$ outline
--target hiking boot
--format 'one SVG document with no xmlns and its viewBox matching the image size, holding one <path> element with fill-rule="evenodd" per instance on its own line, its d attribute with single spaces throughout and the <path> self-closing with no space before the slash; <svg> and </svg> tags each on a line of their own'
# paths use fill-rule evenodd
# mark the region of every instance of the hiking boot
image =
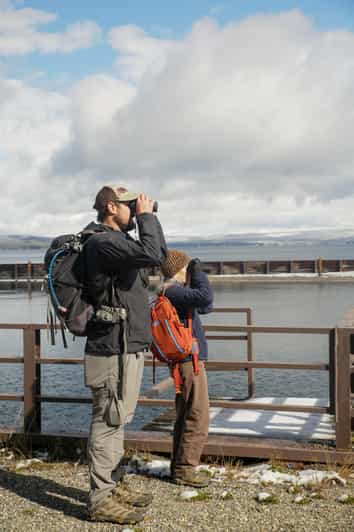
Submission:
<svg viewBox="0 0 354 532">
<path fill-rule="evenodd" d="M 205 474 L 201 473 L 197 473 L 194 471 L 187 471 L 183 472 L 177 472 L 172 474 L 171 478 L 173 482 L 179 485 L 185 485 L 197 488 L 204 488 L 208 486 L 209 482 L 209 478 Z"/>
<path fill-rule="evenodd" d="M 106 497 L 103 502 L 89 512 L 89 518 L 93 521 L 102 521 L 116 523 L 123 525 L 127 524 L 132 525 L 137 523 L 143 520 L 145 515 L 143 511 L 138 511 L 127 505 L 119 503 L 115 497 L 114 498 L 111 494 Z"/>
<path fill-rule="evenodd" d="M 125 482 L 120 482 L 112 491 L 112 495 L 114 499 L 124 504 L 126 504 L 141 508 L 146 507 L 152 502 L 153 496 L 149 493 L 136 492 L 131 489 Z"/>
</svg>

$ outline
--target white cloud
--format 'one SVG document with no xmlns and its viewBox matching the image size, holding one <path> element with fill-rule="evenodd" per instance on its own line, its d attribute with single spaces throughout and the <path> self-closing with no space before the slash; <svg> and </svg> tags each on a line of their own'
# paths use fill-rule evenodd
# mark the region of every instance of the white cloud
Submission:
<svg viewBox="0 0 354 532">
<path fill-rule="evenodd" d="M 134 27 L 115 30 L 111 33 L 125 37 L 115 40 L 115 47 L 120 50 L 120 64 L 129 65 L 128 71 L 138 70 L 130 77 L 138 79 L 136 97 L 117 112 L 106 129 L 106 148 L 102 157 L 91 151 L 77 164 L 129 176 L 149 177 L 153 188 L 161 192 L 175 180 L 193 180 L 193 193 L 228 188 L 230 192 L 272 197 L 286 193 L 300 200 L 309 195 L 323 198 L 345 195 L 353 189 L 354 154 L 351 140 L 354 133 L 354 74 L 353 69 L 354 35 L 344 31 L 320 32 L 314 29 L 308 19 L 297 10 L 279 15 L 260 15 L 223 27 L 208 19 L 198 22 L 184 40 L 174 43 L 151 39 L 151 46 L 143 46 L 148 37 Z M 86 119 L 83 115 L 76 120 Z"/>
<path fill-rule="evenodd" d="M 38 221 L 43 214 L 53 211 L 53 220 L 64 191 L 55 184 L 43 182 L 40 175 L 40 168 L 46 164 L 53 152 L 69 140 L 69 117 L 68 113 L 69 103 L 68 98 L 60 94 L 33 88 L 15 80 L 0 80 L 0 181 L 1 189 L 7 193 L 0 196 L 0 208 L 2 213 L 0 231 L 9 233 L 13 232 L 24 233 L 38 232 L 42 234 L 50 230 L 50 226 L 38 228 Z"/>
<path fill-rule="evenodd" d="M 96 189 L 102 184 L 116 181 L 150 193 L 160 201 L 162 221 L 169 234 L 210 234 L 268 230 L 289 230 L 319 227 L 347 227 L 353 224 L 354 200 L 354 152 L 351 145 L 354 132 L 354 34 L 343 31 L 320 31 L 298 10 L 277 15 L 258 15 L 223 27 L 208 18 L 197 22 L 190 33 L 180 40 L 156 39 L 135 26 L 113 28 L 108 37 L 118 55 L 115 73 L 86 77 L 65 94 L 43 91 L 10 81 L 0 84 L 0 122 L 7 124 L 0 136 L 0 174 L 4 180 L 13 175 L 8 206 L 16 205 L 18 184 L 23 181 L 25 198 L 13 224 L 27 224 L 31 216 L 31 230 L 43 234 L 77 229 L 92 216 L 91 206 Z M 2 213 L 8 212 L 6 202 L 1 200 Z"/>
<path fill-rule="evenodd" d="M 101 35 L 101 31 L 99 27 L 95 22 L 89 21 L 80 21 L 67 27 L 63 32 L 46 32 L 40 28 L 56 21 L 58 15 L 50 12 L 28 8 L 15 9 L 12 3 L 6 3 L 0 3 L 0 56 L 22 55 L 33 52 L 48 53 L 68 53 L 77 49 L 88 48 L 97 42 Z"/>
<path fill-rule="evenodd" d="M 178 43 L 174 41 L 165 39 L 160 39 L 149 36 L 142 28 L 132 25 L 127 25 L 114 28 L 109 33 L 108 39 L 113 49 L 117 50 L 119 54 L 116 65 L 118 69 L 120 76 L 128 80 L 139 82 L 145 73 L 154 78 L 165 66 L 165 61 L 167 53 L 172 49 L 178 48 Z"/>
</svg>

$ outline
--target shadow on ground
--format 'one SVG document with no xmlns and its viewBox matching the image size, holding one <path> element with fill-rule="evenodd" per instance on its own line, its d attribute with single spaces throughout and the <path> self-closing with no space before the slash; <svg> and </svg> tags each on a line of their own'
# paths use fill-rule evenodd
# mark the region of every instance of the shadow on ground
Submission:
<svg viewBox="0 0 354 532">
<path fill-rule="evenodd" d="M 87 499 L 87 492 L 77 488 L 63 485 L 55 481 L 47 479 L 34 475 L 30 475 L 7 471 L 0 471 L 0 486 L 33 503 L 61 512 L 65 515 L 73 517 L 82 520 L 87 520 L 87 514 L 86 507 Z"/>
</svg>

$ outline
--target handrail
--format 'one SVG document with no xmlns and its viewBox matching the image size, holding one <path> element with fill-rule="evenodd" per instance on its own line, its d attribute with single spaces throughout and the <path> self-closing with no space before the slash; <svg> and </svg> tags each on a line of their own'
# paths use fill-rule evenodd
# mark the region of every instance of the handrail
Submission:
<svg viewBox="0 0 354 532">
<path fill-rule="evenodd" d="M 210 360 L 206 362 L 206 370 L 211 371 L 230 371 L 247 370 L 249 377 L 249 392 L 254 390 L 253 371 L 260 368 L 287 370 L 329 371 L 329 390 L 330 400 L 329 407 L 323 406 L 286 405 L 282 404 L 265 404 L 256 401 L 248 402 L 219 399 L 212 399 L 210 405 L 222 408 L 250 409 L 291 412 L 310 412 L 318 414 L 327 412 L 336 414 L 336 449 L 347 449 L 351 446 L 350 425 L 354 410 L 351 405 L 350 378 L 354 357 L 351 352 L 351 334 L 354 338 L 354 312 L 352 321 L 347 320 L 335 329 L 327 327 L 290 327 L 258 326 L 252 325 L 252 311 L 248 308 L 217 308 L 214 312 L 237 313 L 246 313 L 247 325 L 205 325 L 205 332 L 219 332 L 230 333 L 221 337 L 217 334 L 208 338 L 212 340 L 224 339 L 235 340 L 241 338 L 231 333 L 240 332 L 245 333 L 242 338 L 248 342 L 247 361 L 224 361 Z M 0 401 L 24 401 L 24 430 L 36 433 L 41 433 L 41 402 L 81 403 L 90 403 L 92 398 L 83 396 L 79 397 L 57 396 L 41 394 L 41 383 L 40 368 L 42 364 L 74 364 L 83 365 L 84 357 L 50 357 L 41 355 L 41 331 L 47 329 L 47 325 L 42 323 L 0 323 L 0 329 L 23 330 L 24 351 L 23 356 L 0 355 L 0 363 L 24 363 L 24 387 L 23 394 L 0 394 Z M 252 334 L 265 334 L 304 334 L 327 335 L 329 340 L 329 363 L 302 362 L 298 363 L 275 361 L 253 360 Z M 138 404 L 145 406 L 171 406 L 175 403 L 172 400 L 141 396 Z M 146 359 L 146 367 L 153 364 L 151 359 Z M 157 362 L 158 367 L 165 364 Z"/>
<path fill-rule="evenodd" d="M 327 371 L 329 370 L 329 363 L 287 363 L 267 361 L 242 361 L 234 362 L 209 360 L 205 362 L 206 369 L 209 371 L 223 371 L 242 370 L 254 368 L 255 369 L 272 369 L 295 370 L 304 370 Z M 42 357 L 35 360 L 36 364 L 42 364 L 79 365 L 84 365 L 84 358 L 72 358 Z M 23 363 L 23 357 L 4 357 L 0 356 L 0 363 Z M 152 360 L 146 359 L 145 364 L 146 367 L 151 367 L 154 365 L 158 367 L 166 367 L 165 363 L 158 361 L 153 362 Z"/>
</svg>

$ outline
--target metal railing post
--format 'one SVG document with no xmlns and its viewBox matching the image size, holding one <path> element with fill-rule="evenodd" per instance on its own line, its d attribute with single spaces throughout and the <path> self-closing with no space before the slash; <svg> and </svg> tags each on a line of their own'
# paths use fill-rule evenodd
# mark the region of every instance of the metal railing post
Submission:
<svg viewBox="0 0 354 532">
<path fill-rule="evenodd" d="M 24 432 L 35 432 L 39 433 L 41 430 L 41 403 L 39 398 L 41 391 L 40 379 L 41 375 L 40 364 L 37 364 L 37 360 L 40 356 L 40 330 L 30 327 L 23 329 L 23 344 L 24 366 Z"/>
</svg>

